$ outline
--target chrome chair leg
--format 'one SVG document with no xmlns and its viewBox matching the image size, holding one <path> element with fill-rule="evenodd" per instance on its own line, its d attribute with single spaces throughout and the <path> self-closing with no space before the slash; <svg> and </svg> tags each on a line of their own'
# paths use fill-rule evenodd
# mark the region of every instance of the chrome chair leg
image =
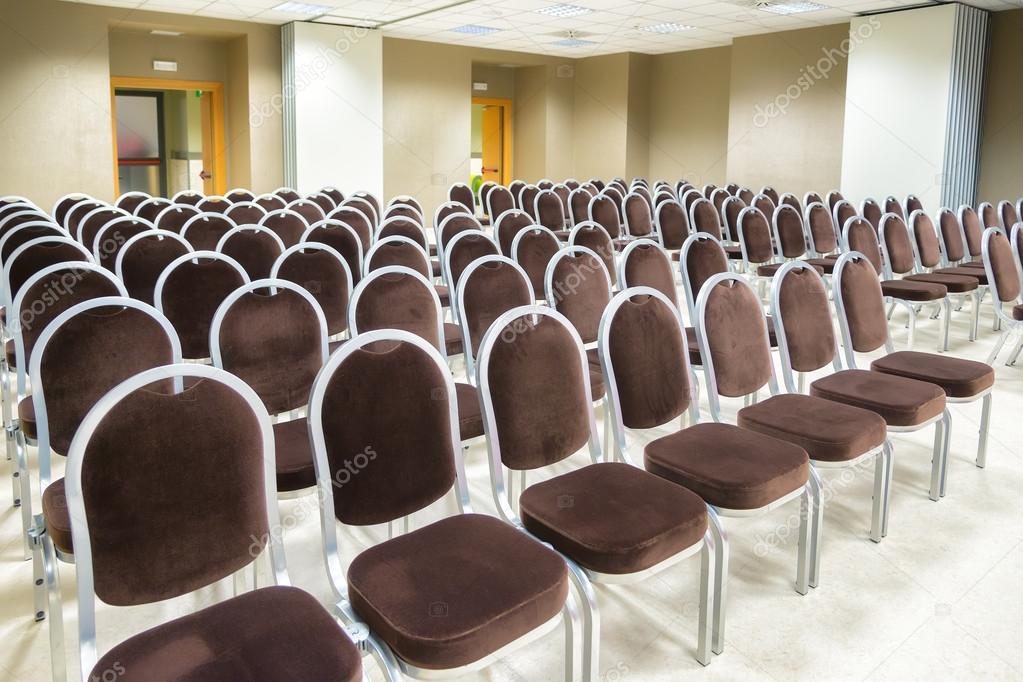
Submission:
<svg viewBox="0 0 1023 682">
<path fill-rule="evenodd" d="M 713 607 L 712 626 L 712 651 L 716 654 L 722 654 L 724 647 L 724 633 L 726 621 L 728 569 L 729 555 L 727 540 L 727 535 L 716 512 L 713 507 L 709 507 L 710 529 L 712 533 L 716 555 L 714 565 L 714 582 L 715 588 L 712 603 Z"/>
<path fill-rule="evenodd" d="M 951 417 L 949 411 L 946 409 L 943 415 L 942 420 L 944 424 L 942 431 L 943 435 L 942 450 L 942 469 L 939 493 L 942 498 L 946 495 L 947 483 L 950 455 Z"/>
<path fill-rule="evenodd" d="M 889 504 L 890 483 L 888 477 L 890 470 L 888 462 L 891 456 L 891 451 L 887 444 L 882 446 L 882 451 L 875 458 L 874 490 L 873 495 L 872 517 L 870 539 L 875 542 L 880 542 L 883 538 L 883 520 Z"/>
<path fill-rule="evenodd" d="M 946 410 L 941 419 L 935 423 L 934 442 L 932 454 L 931 471 L 931 478 L 929 490 L 929 497 L 932 501 L 936 501 L 940 500 L 940 483 L 942 474 L 944 467 L 944 433 L 947 427 L 947 422 L 946 417 L 948 413 Z"/>
<path fill-rule="evenodd" d="M 569 577 L 579 596 L 581 605 L 582 663 L 581 667 L 582 679 L 588 682 L 599 679 L 600 619 L 599 610 L 595 591 L 589 578 L 576 566 L 568 562 Z"/>
<path fill-rule="evenodd" d="M 992 402 L 992 393 L 988 393 L 982 400 L 982 410 L 981 423 L 979 429 L 979 438 L 976 462 L 976 466 L 983 469 L 986 465 L 989 424 Z"/>
<path fill-rule="evenodd" d="M 819 586 L 821 566 L 824 515 L 823 496 L 822 491 L 823 487 L 819 472 L 811 465 L 809 480 L 811 495 L 810 500 L 812 504 L 811 511 L 811 522 L 810 568 L 809 583 L 810 587 L 815 588 Z"/>
<path fill-rule="evenodd" d="M 711 650 L 712 628 L 711 611 L 713 607 L 713 592 L 712 577 L 715 572 L 715 561 L 716 549 L 712 532 L 709 527 L 704 536 L 704 542 L 701 552 L 700 598 L 698 622 L 698 641 L 696 658 L 701 665 L 706 666 L 711 662 L 712 654 Z"/>
</svg>

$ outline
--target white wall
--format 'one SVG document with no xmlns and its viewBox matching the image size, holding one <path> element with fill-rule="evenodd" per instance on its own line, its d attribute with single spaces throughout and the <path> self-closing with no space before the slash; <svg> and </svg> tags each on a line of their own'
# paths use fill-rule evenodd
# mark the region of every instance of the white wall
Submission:
<svg viewBox="0 0 1023 682">
<path fill-rule="evenodd" d="M 951 65 L 955 35 L 955 5 L 946 5 L 853 19 L 849 35 L 861 37 L 851 52 L 848 63 L 841 189 L 846 197 L 858 202 L 870 195 L 880 200 L 890 193 L 904 199 L 910 192 L 920 197 L 926 210 L 935 211 L 940 205 L 948 116 Z"/>
<path fill-rule="evenodd" d="M 293 57 L 293 78 L 295 179 L 296 189 L 304 195 L 328 185 L 336 186 L 346 194 L 365 189 L 381 199 L 383 194 L 383 60 L 382 37 L 379 31 L 357 28 L 298 22 L 294 24 L 294 38 L 290 45 Z M 287 52 L 284 59 L 286 69 L 290 68 Z"/>
</svg>

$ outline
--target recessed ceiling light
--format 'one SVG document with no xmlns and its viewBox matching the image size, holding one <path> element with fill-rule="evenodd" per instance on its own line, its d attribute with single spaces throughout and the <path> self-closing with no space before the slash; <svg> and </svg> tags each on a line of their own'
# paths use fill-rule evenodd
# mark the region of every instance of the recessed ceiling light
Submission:
<svg viewBox="0 0 1023 682">
<path fill-rule="evenodd" d="M 556 4 L 536 10 L 536 13 L 557 17 L 569 17 L 587 14 L 593 11 L 588 8 L 576 5 L 568 4 Z"/>
<path fill-rule="evenodd" d="M 272 8 L 272 10 L 286 13 L 299 14 L 314 16 L 324 14 L 330 11 L 332 7 L 320 5 L 297 2 L 284 2 Z"/>
<path fill-rule="evenodd" d="M 693 26 L 669 22 L 640 27 L 640 30 L 649 32 L 665 34 L 694 29 Z"/>
<path fill-rule="evenodd" d="M 167 36 L 179 36 L 183 35 L 183 32 L 170 30 L 154 29 L 150 31 L 150 35 Z"/>
<path fill-rule="evenodd" d="M 562 39 L 551 44 L 564 47 L 581 47 L 595 45 L 597 42 L 573 38 Z"/>
<path fill-rule="evenodd" d="M 775 3 L 767 2 L 759 2 L 755 5 L 757 9 L 763 11 L 781 15 L 788 15 L 822 10 L 828 8 L 824 5 L 813 2 L 793 0 L 792 1 Z"/>
<path fill-rule="evenodd" d="M 470 24 L 467 24 L 450 29 L 450 31 L 469 35 L 485 35 L 500 31 L 500 29 L 486 26 Z"/>
</svg>

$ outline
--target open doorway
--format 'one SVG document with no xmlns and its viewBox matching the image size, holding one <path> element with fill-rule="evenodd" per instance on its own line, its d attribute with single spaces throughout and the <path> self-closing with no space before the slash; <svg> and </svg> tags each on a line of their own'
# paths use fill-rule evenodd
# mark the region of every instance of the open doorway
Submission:
<svg viewBox="0 0 1023 682">
<path fill-rule="evenodd" d="M 472 116 L 471 185 L 475 192 L 483 182 L 490 181 L 505 185 L 512 176 L 511 160 L 512 156 L 512 103 L 511 99 L 472 97 Z"/>
<path fill-rule="evenodd" d="M 119 77 L 111 77 L 112 120 L 114 139 L 115 193 L 143 191 L 153 195 L 169 197 L 182 190 L 200 191 L 205 194 L 223 194 L 227 189 L 224 124 L 223 84 L 215 82 Z"/>
</svg>

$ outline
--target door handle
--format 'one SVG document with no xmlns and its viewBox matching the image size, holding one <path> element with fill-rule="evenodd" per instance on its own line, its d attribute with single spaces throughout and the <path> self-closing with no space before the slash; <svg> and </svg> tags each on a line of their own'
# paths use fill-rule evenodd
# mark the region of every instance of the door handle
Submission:
<svg viewBox="0 0 1023 682">
<path fill-rule="evenodd" d="M 208 180 L 213 178 L 213 175 L 205 170 L 200 171 L 199 176 L 200 178 L 204 180 Z"/>
</svg>

